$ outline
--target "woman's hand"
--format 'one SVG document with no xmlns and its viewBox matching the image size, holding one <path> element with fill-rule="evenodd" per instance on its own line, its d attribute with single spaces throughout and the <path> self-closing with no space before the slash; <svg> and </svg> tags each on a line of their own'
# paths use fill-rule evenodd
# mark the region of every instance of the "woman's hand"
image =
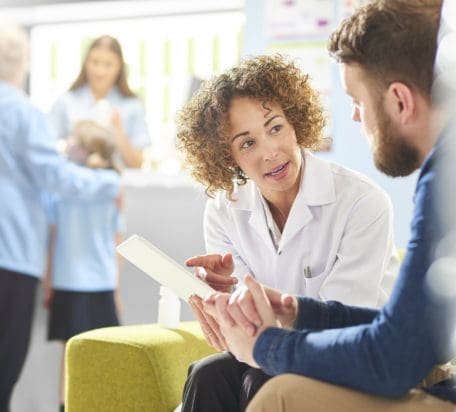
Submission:
<svg viewBox="0 0 456 412">
<path fill-rule="evenodd" d="M 208 313 L 204 310 L 202 299 L 196 295 L 194 295 L 189 298 L 189 303 L 200 325 L 207 342 L 212 346 L 221 351 L 227 350 L 226 342 L 220 330 L 218 322 Z"/>
<path fill-rule="evenodd" d="M 119 316 L 123 311 L 123 305 L 122 303 L 120 291 L 118 287 L 114 290 L 114 302 L 116 311 Z"/>
<path fill-rule="evenodd" d="M 228 348 L 238 360 L 245 362 L 253 367 L 259 367 L 253 357 L 253 351 L 257 338 L 266 328 L 288 326 L 292 325 L 296 319 L 298 306 L 296 298 L 289 295 L 283 294 L 279 291 L 270 288 L 266 288 L 248 274 L 245 278 L 246 288 L 240 289 L 231 295 L 216 293 L 207 298 L 203 303 L 205 311 L 219 322 L 220 330 Z"/>
<path fill-rule="evenodd" d="M 245 283 L 251 296 L 258 315 L 260 320 L 261 326 L 257 326 L 255 330 L 246 331 L 246 328 L 237 323 L 233 323 L 234 319 L 238 316 L 240 309 L 235 300 L 227 299 L 226 294 L 216 293 L 204 301 L 204 310 L 219 321 L 220 329 L 225 339 L 228 348 L 238 360 L 246 363 L 253 367 L 259 367 L 253 357 L 253 349 L 257 339 L 263 330 L 270 327 L 280 327 L 280 323 L 277 319 L 273 309 L 263 286 L 259 283 L 251 276 L 248 274 L 245 278 Z"/>
<path fill-rule="evenodd" d="M 262 319 L 257 309 L 250 289 L 246 287 L 242 287 L 237 289 L 230 297 L 225 311 L 220 305 L 219 315 L 224 322 L 230 325 L 238 325 L 242 327 L 247 334 L 254 335 L 257 329 L 262 326 Z M 270 288 L 263 285 L 262 286 L 276 318 L 282 327 L 287 328 L 292 328 L 297 316 L 298 308 L 298 303 L 296 297 L 283 293 L 276 289 Z M 206 299 L 206 303 L 214 303 L 218 295 L 215 294 L 210 296 Z"/>
<path fill-rule="evenodd" d="M 143 161 L 143 157 L 142 150 L 137 149 L 133 147 L 125 131 L 120 113 L 117 109 L 113 109 L 112 112 L 111 122 L 113 127 L 115 142 L 117 150 L 121 156 L 127 167 L 137 168 L 141 167 Z"/>
<path fill-rule="evenodd" d="M 43 283 L 43 305 L 46 309 L 50 309 L 54 298 L 54 290 L 51 285 L 49 281 L 44 280 Z"/>
<path fill-rule="evenodd" d="M 116 138 L 118 133 L 120 134 L 124 134 L 124 129 L 122 119 L 119 110 L 115 109 L 113 109 L 112 112 L 111 122 L 114 129 L 117 133 L 116 134 Z"/>
<path fill-rule="evenodd" d="M 224 292 L 231 292 L 233 287 L 238 282 L 237 278 L 231 276 L 234 270 L 234 262 L 231 254 L 228 253 L 222 256 L 218 254 L 204 255 L 197 256 L 190 258 L 185 262 L 188 267 L 195 267 L 195 272 L 196 276 L 208 284 L 217 291 Z"/>
</svg>

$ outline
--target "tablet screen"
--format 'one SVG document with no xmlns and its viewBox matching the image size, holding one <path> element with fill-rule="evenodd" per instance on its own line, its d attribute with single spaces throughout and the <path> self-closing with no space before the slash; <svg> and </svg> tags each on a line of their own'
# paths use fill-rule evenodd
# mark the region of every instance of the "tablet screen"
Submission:
<svg viewBox="0 0 456 412">
<path fill-rule="evenodd" d="M 163 252 L 146 240 L 140 236 L 135 234 L 126 240 L 117 247 L 118 253 L 161 284 L 169 288 L 182 299 L 187 302 L 191 295 L 197 295 L 204 299 L 208 295 L 216 291 L 194 275 Z"/>
</svg>

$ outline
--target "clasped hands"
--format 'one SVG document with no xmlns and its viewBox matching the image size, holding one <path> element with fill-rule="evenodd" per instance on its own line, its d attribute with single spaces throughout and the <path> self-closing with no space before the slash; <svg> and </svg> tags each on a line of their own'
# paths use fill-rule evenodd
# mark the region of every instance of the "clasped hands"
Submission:
<svg viewBox="0 0 456 412">
<path fill-rule="evenodd" d="M 253 367 L 258 367 L 253 357 L 253 351 L 257 338 L 266 328 L 273 327 L 291 328 L 297 316 L 297 301 L 295 297 L 265 286 L 258 282 L 250 275 L 246 275 L 244 279 L 245 286 L 240 287 L 231 293 L 233 286 L 237 283 L 237 279 L 231 276 L 234 269 L 233 260 L 231 254 L 219 255 L 214 254 L 194 257 L 186 261 L 187 266 L 195 267 L 196 276 L 218 291 L 202 300 L 199 296 L 192 296 L 189 302 L 208 342 L 217 349 L 230 351 L 238 360 L 246 363 Z"/>
</svg>

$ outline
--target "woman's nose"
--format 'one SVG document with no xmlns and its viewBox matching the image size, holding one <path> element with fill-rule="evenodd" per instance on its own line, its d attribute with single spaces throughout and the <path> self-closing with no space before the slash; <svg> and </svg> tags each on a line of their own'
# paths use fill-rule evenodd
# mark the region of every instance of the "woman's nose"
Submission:
<svg viewBox="0 0 456 412">
<path fill-rule="evenodd" d="M 275 160 L 278 156 L 279 150 L 279 146 L 277 140 L 269 137 L 268 139 L 267 137 L 263 146 L 264 154 L 264 159 L 267 160 Z"/>
</svg>

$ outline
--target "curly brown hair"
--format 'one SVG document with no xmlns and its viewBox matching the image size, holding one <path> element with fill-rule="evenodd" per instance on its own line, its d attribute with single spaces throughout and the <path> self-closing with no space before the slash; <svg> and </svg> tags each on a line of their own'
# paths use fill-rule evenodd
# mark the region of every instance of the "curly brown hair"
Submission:
<svg viewBox="0 0 456 412">
<path fill-rule="evenodd" d="M 390 84 L 395 81 L 401 82 L 420 91 L 425 96 L 429 97 L 433 79 L 433 69 L 437 45 L 437 37 L 439 25 L 442 0 L 372 0 L 365 5 L 356 9 L 352 15 L 343 21 L 339 27 L 330 37 L 328 44 L 328 49 L 332 57 L 338 62 L 359 64 L 366 72 L 368 79 L 380 93 Z"/>
<path fill-rule="evenodd" d="M 202 84 L 199 90 L 183 108 L 179 113 L 177 121 L 177 146 L 185 155 L 186 163 L 195 179 L 206 186 L 206 193 L 212 197 L 217 190 L 225 190 L 231 200 L 235 184 L 245 184 L 247 179 L 240 169 L 233 167 L 230 142 L 228 137 L 229 123 L 228 111 L 232 100 L 237 97 L 249 97 L 261 102 L 278 104 L 282 109 L 288 121 L 295 130 L 298 145 L 304 148 L 315 149 L 324 141 L 322 133 L 325 123 L 318 93 L 309 85 L 309 76 L 301 72 L 294 62 L 284 56 L 278 54 L 270 56 L 258 56 L 245 59 L 238 65 Z"/>
</svg>

